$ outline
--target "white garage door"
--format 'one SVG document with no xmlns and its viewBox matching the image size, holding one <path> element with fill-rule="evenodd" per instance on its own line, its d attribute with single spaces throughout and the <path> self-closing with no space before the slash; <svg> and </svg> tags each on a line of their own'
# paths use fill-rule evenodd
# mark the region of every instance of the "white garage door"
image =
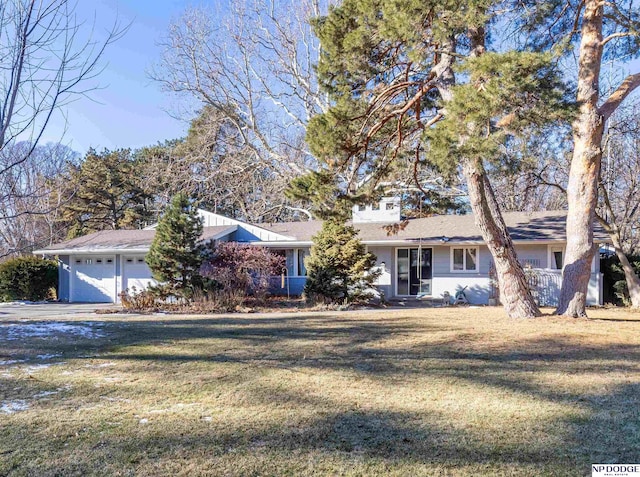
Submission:
<svg viewBox="0 0 640 477">
<path fill-rule="evenodd" d="M 144 256 L 123 256 L 123 290 L 129 290 L 129 294 L 133 292 L 133 288 L 134 286 L 137 292 L 147 288 L 151 284 L 156 284 L 155 280 L 153 280 L 151 271 L 144 260 Z"/>
<path fill-rule="evenodd" d="M 115 289 L 116 285 L 115 274 L 115 257 L 111 256 L 102 256 L 98 257 L 93 256 L 89 257 L 74 257 L 72 263 L 74 272 L 72 276 L 71 295 L 71 301 L 76 302 L 115 302 Z"/>
</svg>

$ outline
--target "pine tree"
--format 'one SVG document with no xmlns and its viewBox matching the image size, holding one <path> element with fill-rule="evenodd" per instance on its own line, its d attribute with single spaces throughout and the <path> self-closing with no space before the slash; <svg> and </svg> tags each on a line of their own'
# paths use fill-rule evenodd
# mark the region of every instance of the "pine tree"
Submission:
<svg viewBox="0 0 640 477">
<path fill-rule="evenodd" d="M 153 278 L 160 282 L 164 291 L 183 297 L 188 297 L 200 278 L 199 269 L 203 259 L 200 246 L 198 242 L 203 230 L 202 220 L 186 195 L 178 194 L 172 199 L 171 203 L 159 220 L 151 247 L 145 259 L 151 270 Z"/>
<path fill-rule="evenodd" d="M 441 0 L 345 0 L 326 16 L 317 20 L 315 26 L 323 48 L 318 67 L 319 80 L 333 101 L 332 108 L 310 121 L 306 134 L 310 148 L 327 172 L 324 176 L 344 179 L 334 185 L 344 196 L 360 190 L 363 182 L 376 185 L 388 178 L 395 165 L 404 158 L 409 159 L 415 186 L 420 187 L 417 171 L 434 166 L 445 179 L 464 175 L 475 221 L 494 259 L 506 312 L 513 317 L 534 317 L 540 313 L 530 291 L 489 180 L 488 171 L 500 164 L 504 149 L 511 138 L 528 134 L 542 123 L 559 118 L 568 110 L 552 55 L 526 51 L 486 51 L 487 38 L 495 34 L 493 16 L 499 2 L 490 0 L 457 1 Z M 324 182 L 322 190 L 310 190 L 310 194 L 324 195 L 328 187 Z M 313 187 L 317 181 L 308 181 L 304 186 Z"/>
<path fill-rule="evenodd" d="M 367 252 L 364 246 L 357 236 L 357 232 L 354 228 L 336 220 L 326 220 L 323 224 L 321 231 L 314 237 L 310 255 L 305 263 L 308 273 L 304 291 L 306 297 L 312 301 L 319 301 L 327 303 L 355 303 L 366 300 L 372 296 L 371 289 L 379 274 L 372 270 L 376 261 L 375 255 Z"/>
<path fill-rule="evenodd" d="M 69 199 L 63 207 L 60 221 L 69 224 L 68 238 L 72 238 L 103 230 L 132 229 L 144 227 L 151 219 L 149 210 L 145 206 L 151 195 L 143 189 L 136 163 L 129 149 L 121 149 L 113 151 L 105 150 L 99 153 L 91 148 L 80 166 L 69 165 Z"/>
</svg>

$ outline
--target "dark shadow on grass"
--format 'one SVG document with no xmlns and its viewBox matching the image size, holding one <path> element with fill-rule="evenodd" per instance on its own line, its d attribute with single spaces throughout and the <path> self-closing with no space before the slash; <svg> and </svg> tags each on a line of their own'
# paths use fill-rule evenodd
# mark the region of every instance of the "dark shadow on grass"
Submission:
<svg viewBox="0 0 640 477">
<path fill-rule="evenodd" d="M 457 332 L 446 323 L 420 325 L 420 331 L 453 332 L 445 341 L 389 349 L 378 347 L 380 341 L 412 333 L 417 328 L 397 320 L 352 320 L 332 317 L 294 317 L 260 319 L 211 319 L 128 322 L 112 324 L 107 337 L 96 341 L 82 340 L 64 346 L 76 346 L 69 353 L 85 353 L 88 349 L 108 352 L 99 358 L 108 360 L 153 361 L 164 367 L 190 362 L 241 363 L 260 368 L 289 368 L 306 372 L 341 371 L 383 381 L 440 378 L 476 384 L 507 392 L 528 399 L 565 405 L 571 411 L 546 424 L 540 436 L 557 436 L 565 445 L 559 446 L 542 439 L 538 442 L 503 442 L 499 433 L 481 435 L 455 422 L 444 422 L 441 417 L 428 414 L 382 410 L 332 410 L 332 403 L 286 390 L 255 392 L 252 399 L 263 404 L 268 399 L 290 402 L 291 407 L 311 406 L 317 410 L 314 418 L 257 429 L 251 426 L 214 431 L 201 427 L 186 435 L 173 434 L 171 428 L 154 437 L 129 436 L 124 439 L 105 437 L 95 452 L 107 454 L 141 448 L 157 455 L 171 455 L 174 449 L 187 447 L 186 455 L 200 455 L 207 450 L 222 456 L 231 448 L 246 453 L 320 451 L 379 459 L 390 462 L 432 463 L 453 466 L 489 464 L 498 467 L 535 465 L 551 476 L 557 467 L 569 474 L 587 473 L 589 462 L 634 462 L 640 454 L 640 346 L 609 342 L 601 346 L 583 344 L 570 335 L 516 341 L 496 350 L 484 345 L 470 333 Z M 618 373 L 628 376 L 628 383 L 588 393 L 557 388 L 537 378 L 550 371 L 570 375 Z M 169 346 L 166 354 L 142 349 L 146 344 L 190 345 L 195 353 L 173 352 Z M 203 340 L 229 340 L 230 352 L 208 351 Z M 24 344 L 29 350 L 42 343 Z M 141 372 L 150 373 L 155 371 L 146 367 Z"/>
</svg>

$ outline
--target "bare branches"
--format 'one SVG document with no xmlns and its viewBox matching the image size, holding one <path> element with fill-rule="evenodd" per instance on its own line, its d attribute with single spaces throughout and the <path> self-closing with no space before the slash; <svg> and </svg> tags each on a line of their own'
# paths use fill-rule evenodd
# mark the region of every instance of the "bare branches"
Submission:
<svg viewBox="0 0 640 477">
<path fill-rule="evenodd" d="M 91 27 L 85 36 L 84 25 L 75 19 L 75 5 L 68 0 L 8 0 L 0 8 L 0 99 L 0 150 L 17 140 L 27 141 L 32 147 L 21 157 L 9 164 L 4 164 L 0 170 L 0 176 L 25 160 L 38 144 L 54 112 L 78 97 L 86 95 L 98 86 L 90 83 L 101 71 L 99 61 L 106 47 L 121 37 L 127 30 L 115 23 L 103 39 L 97 40 Z"/>
<path fill-rule="evenodd" d="M 208 10 L 190 9 L 171 27 L 167 37 L 162 43 L 163 57 L 150 76 L 161 84 L 165 90 L 195 99 L 199 110 L 202 104 L 215 108 L 232 122 L 253 154 L 254 160 L 270 167 L 274 174 L 285 177 L 307 170 L 312 160 L 299 138 L 304 137 L 306 124 L 312 116 L 329 108 L 326 98 L 319 90 L 314 69 L 318 54 L 318 43 L 311 31 L 309 19 L 324 12 L 331 1 L 306 0 L 298 2 L 279 2 L 275 0 L 252 0 L 245 2 L 233 0 L 228 15 L 215 14 Z"/>
</svg>

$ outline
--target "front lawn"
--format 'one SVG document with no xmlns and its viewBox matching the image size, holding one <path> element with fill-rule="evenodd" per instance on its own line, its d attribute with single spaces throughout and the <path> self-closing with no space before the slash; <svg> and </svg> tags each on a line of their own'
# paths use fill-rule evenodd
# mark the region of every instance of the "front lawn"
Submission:
<svg viewBox="0 0 640 477">
<path fill-rule="evenodd" d="M 145 476 L 168 475 L 429 475 L 591 475 L 590 463 L 635 463 L 640 461 L 640 315 L 617 310 L 592 310 L 590 321 L 549 317 L 528 321 L 510 320 L 497 308 L 445 308 L 439 309 L 196 317 L 180 316 L 101 316 L 98 321 L 14 321 L 0 317 L 0 475 L 128 475 Z"/>
</svg>

